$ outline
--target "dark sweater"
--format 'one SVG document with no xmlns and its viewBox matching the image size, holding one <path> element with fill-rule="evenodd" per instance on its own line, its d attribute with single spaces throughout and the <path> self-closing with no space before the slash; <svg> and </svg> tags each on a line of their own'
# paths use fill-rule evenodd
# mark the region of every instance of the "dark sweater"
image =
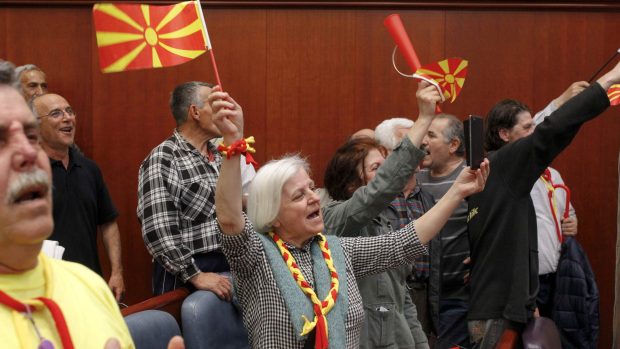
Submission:
<svg viewBox="0 0 620 349">
<path fill-rule="evenodd" d="M 470 197 L 468 221 L 472 262 L 470 285 L 471 289 L 469 320 L 480 320 L 503 318 L 524 324 L 533 314 L 538 286 L 538 257 L 536 219 L 530 192 L 536 180 L 560 152 L 568 146 L 583 123 L 597 116 L 609 106 L 609 99 L 600 85 L 595 83 L 576 97 L 571 99 L 539 125 L 531 135 L 506 145 L 489 155 L 491 172 L 483 192 Z"/>
</svg>

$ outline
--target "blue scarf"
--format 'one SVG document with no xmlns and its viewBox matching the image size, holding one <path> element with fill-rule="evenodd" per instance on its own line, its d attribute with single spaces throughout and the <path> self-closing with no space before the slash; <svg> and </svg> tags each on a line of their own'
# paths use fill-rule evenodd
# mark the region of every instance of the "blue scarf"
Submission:
<svg viewBox="0 0 620 349">
<path fill-rule="evenodd" d="M 266 257 L 281 295 L 284 300 L 290 318 L 299 341 L 305 340 L 307 336 L 301 336 L 304 324 L 303 315 L 312 320 L 315 316 L 312 302 L 296 283 L 278 248 L 275 243 L 269 236 L 262 234 L 257 234 L 262 242 Z M 331 348 L 345 348 L 346 337 L 345 322 L 348 307 L 347 280 L 345 257 L 338 237 L 332 236 L 326 236 L 333 262 L 339 278 L 339 287 L 337 300 L 333 308 L 327 315 L 328 337 Z M 315 239 L 311 244 L 311 251 L 313 266 L 315 291 L 319 299 L 323 300 L 329 292 L 331 284 L 331 277 L 318 243 Z"/>
</svg>

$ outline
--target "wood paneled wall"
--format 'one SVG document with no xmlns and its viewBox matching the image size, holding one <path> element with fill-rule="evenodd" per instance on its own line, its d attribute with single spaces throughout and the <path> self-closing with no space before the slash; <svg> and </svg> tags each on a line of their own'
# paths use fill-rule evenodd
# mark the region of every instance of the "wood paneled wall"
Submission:
<svg viewBox="0 0 620 349">
<path fill-rule="evenodd" d="M 205 14 L 224 86 L 244 108 L 247 133 L 257 136 L 258 161 L 263 162 L 285 153 L 298 152 L 309 157 L 316 181 L 320 186 L 325 166 L 335 149 L 356 129 L 375 126 L 383 119 L 395 116 L 416 117 L 415 82 L 398 75 L 392 68 L 391 57 L 394 46 L 381 21 L 390 13 L 399 11 L 423 63 L 457 55 L 470 60 L 469 75 L 464 89 L 456 103 L 444 106 L 444 110 L 462 118 L 469 114 L 484 115 L 497 100 L 510 97 L 522 100 L 538 111 L 574 81 L 588 79 L 620 45 L 619 7 L 612 2 L 583 3 L 465 2 L 430 1 L 425 3 L 409 2 L 285 2 L 222 1 L 206 4 Z M 179 67 L 108 74 L 99 72 L 90 1 L 5 1 L 0 4 L 0 57 L 18 64 L 35 63 L 46 71 L 51 90 L 65 96 L 78 112 L 77 144 L 100 165 L 120 214 L 119 223 L 121 229 L 128 303 L 134 303 L 150 296 L 150 258 L 143 245 L 135 212 L 138 167 L 150 150 L 171 134 L 174 124 L 166 103 L 173 86 L 188 80 L 214 81 L 207 54 Z M 585 247 L 595 271 L 601 294 L 601 348 L 611 347 L 615 249 L 616 155 L 620 146 L 620 108 L 614 108 L 583 127 L 575 141 L 554 163 L 572 190 L 572 199 L 579 217 L 580 240 Z"/>
</svg>

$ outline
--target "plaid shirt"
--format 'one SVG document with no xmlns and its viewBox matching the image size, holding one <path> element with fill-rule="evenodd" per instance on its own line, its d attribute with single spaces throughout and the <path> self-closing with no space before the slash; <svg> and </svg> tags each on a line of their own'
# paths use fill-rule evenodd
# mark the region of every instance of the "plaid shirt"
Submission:
<svg viewBox="0 0 620 349">
<path fill-rule="evenodd" d="M 175 130 L 172 136 L 156 147 L 142 163 L 139 172 L 137 215 L 142 225 L 142 236 L 150 254 L 171 273 L 177 275 L 184 283 L 200 271 L 192 258 L 194 254 L 210 252 L 219 248 L 218 237 L 218 226 L 216 220 L 214 194 L 221 164 L 221 157 L 215 146 L 210 141 L 207 148 L 215 155 L 212 163 Z"/>
<path fill-rule="evenodd" d="M 304 341 L 298 341 L 286 308 L 285 302 L 280 293 L 264 251 L 263 246 L 247 217 L 244 229 L 239 235 L 231 236 L 222 234 L 222 248 L 231 266 L 236 285 L 235 291 L 242 307 L 245 326 L 248 330 L 250 344 L 254 348 L 276 348 L 299 349 L 304 347 Z M 348 306 L 345 323 L 346 349 L 359 349 L 359 341 L 364 315 L 361 297 L 357 286 L 356 279 L 375 273 L 379 273 L 403 264 L 412 263 L 415 256 L 426 253 L 426 248 L 419 242 L 413 223 L 394 233 L 373 237 L 340 238 L 345 258 L 347 282 Z M 314 277 L 310 247 L 312 240 L 301 248 L 286 244 L 297 263 L 305 279 L 314 287 Z"/>
<path fill-rule="evenodd" d="M 404 227 L 412 221 L 421 217 L 430 207 L 424 207 L 423 200 L 422 201 L 420 186 L 418 185 L 408 196 L 406 199 L 402 193 L 401 193 L 391 202 L 390 207 L 394 209 L 396 216 L 392 223 L 394 229 L 400 229 Z M 416 257 L 414 265 L 414 275 L 416 280 L 420 280 L 422 281 L 428 279 L 430 270 L 430 256 L 426 254 Z"/>
</svg>

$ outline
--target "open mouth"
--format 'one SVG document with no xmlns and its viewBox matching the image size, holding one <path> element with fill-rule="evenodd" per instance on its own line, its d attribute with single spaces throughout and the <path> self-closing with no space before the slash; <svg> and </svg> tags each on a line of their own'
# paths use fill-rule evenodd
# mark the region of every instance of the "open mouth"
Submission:
<svg viewBox="0 0 620 349">
<path fill-rule="evenodd" d="M 320 215 L 320 209 L 317 209 L 317 210 L 313 212 L 309 215 L 308 214 L 307 219 L 314 219 L 319 217 Z"/>
<path fill-rule="evenodd" d="M 71 133 L 73 131 L 73 127 L 69 126 L 65 127 L 58 129 L 62 132 L 67 133 Z"/>
<path fill-rule="evenodd" d="M 19 204 L 39 199 L 43 198 L 47 192 L 48 188 L 44 185 L 38 185 L 25 188 L 15 195 L 12 201 L 14 203 Z"/>
</svg>

